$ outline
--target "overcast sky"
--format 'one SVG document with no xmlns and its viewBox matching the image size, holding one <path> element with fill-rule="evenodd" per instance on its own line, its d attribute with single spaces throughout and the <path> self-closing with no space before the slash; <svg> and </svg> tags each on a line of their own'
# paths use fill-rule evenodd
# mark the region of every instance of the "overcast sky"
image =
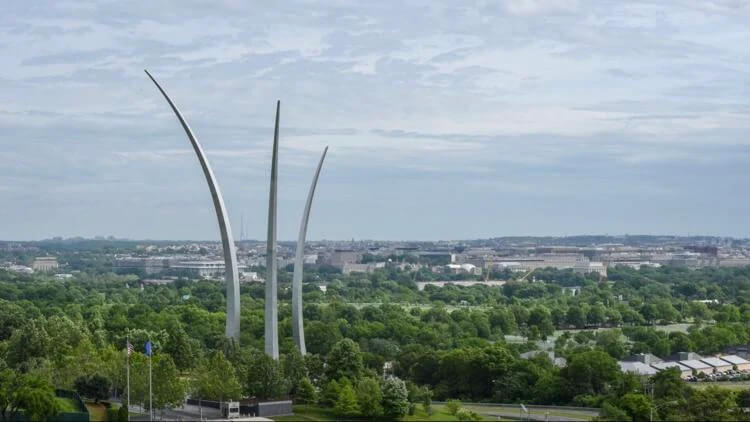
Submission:
<svg viewBox="0 0 750 422">
<path fill-rule="evenodd" d="M 0 239 L 40 239 L 55 236 L 112 236 L 144 239 L 219 239 L 216 219 L 199 164 L 175 117 L 142 70 L 150 70 L 180 107 L 207 152 L 221 186 L 237 239 L 244 219 L 246 238 L 264 239 L 275 100 L 281 99 L 279 239 L 294 239 L 314 167 L 325 145 L 331 146 L 313 203 L 309 239 L 461 239 L 510 235 L 641 234 L 703 234 L 750 237 L 750 2 L 743 0 L 610 1 L 606 0 L 518 0 L 475 2 L 405 1 L 251 1 L 201 1 L 147 2 L 3 1 L 0 7 Z"/>
</svg>

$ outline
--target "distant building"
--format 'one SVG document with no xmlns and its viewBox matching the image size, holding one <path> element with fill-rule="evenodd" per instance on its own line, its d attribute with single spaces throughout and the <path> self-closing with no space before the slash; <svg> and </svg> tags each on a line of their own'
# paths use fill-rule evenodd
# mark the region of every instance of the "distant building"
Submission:
<svg viewBox="0 0 750 422">
<path fill-rule="evenodd" d="M 55 279 L 60 280 L 64 280 L 72 278 L 74 276 L 71 274 L 67 274 L 67 273 L 65 274 L 55 274 Z"/>
<path fill-rule="evenodd" d="M 641 362 L 635 361 L 619 361 L 618 364 L 622 372 L 628 372 L 633 373 L 640 376 L 651 376 L 657 374 L 658 370 L 651 366 L 647 364 Z"/>
<path fill-rule="evenodd" d="M 679 361 L 680 364 L 689 368 L 696 374 L 702 373 L 708 375 L 714 373 L 714 367 L 700 360 L 696 359 L 687 360 Z"/>
<path fill-rule="evenodd" d="M 345 274 L 349 274 L 354 272 L 365 273 L 371 273 L 380 268 L 385 268 L 385 262 L 380 262 L 376 263 L 359 264 L 355 263 L 347 263 L 343 264 L 342 273 Z"/>
<path fill-rule="evenodd" d="M 328 264 L 334 266 L 338 268 L 343 268 L 345 264 L 355 263 L 359 261 L 361 257 L 359 253 L 353 250 L 341 250 L 339 249 L 330 254 L 326 260 Z"/>
<path fill-rule="evenodd" d="M 446 269 L 453 274 L 463 274 L 482 275 L 482 268 L 470 263 L 465 263 L 463 264 L 450 264 L 446 265 Z"/>
<path fill-rule="evenodd" d="M 623 359 L 624 361 L 635 362 L 640 362 L 649 365 L 656 363 L 664 362 L 662 359 L 650 353 L 639 353 L 641 354 L 636 354 Z"/>
<path fill-rule="evenodd" d="M 584 274 L 591 273 L 597 273 L 600 277 L 607 278 L 607 268 L 602 262 L 598 262 L 585 260 L 580 260 L 582 261 L 577 261 L 573 268 L 575 272 Z"/>
<path fill-rule="evenodd" d="M 194 275 L 205 278 L 216 277 L 223 277 L 225 269 L 225 262 L 222 260 L 208 260 L 204 261 L 181 261 L 171 265 L 171 268 L 187 270 Z"/>
<path fill-rule="evenodd" d="M 243 281 L 248 282 L 252 282 L 263 281 L 262 279 L 257 272 L 240 272 L 240 280 Z"/>
<path fill-rule="evenodd" d="M 12 265 L 8 267 L 8 270 L 18 273 L 25 274 L 31 274 L 35 271 L 31 268 L 26 266 L 20 265 Z"/>
<path fill-rule="evenodd" d="M 692 369 L 677 362 L 673 361 L 666 362 L 652 363 L 651 366 L 659 371 L 664 370 L 671 368 L 677 368 L 680 372 L 681 378 L 687 378 L 692 376 Z"/>
<path fill-rule="evenodd" d="M 116 257 L 113 263 L 113 267 L 117 269 L 134 269 L 141 270 L 148 275 L 160 273 L 169 266 L 169 259 L 166 257 L 139 257 L 125 256 L 123 257 Z"/>
<path fill-rule="evenodd" d="M 33 270 L 39 272 L 48 272 L 57 270 L 59 266 L 58 262 L 56 257 L 38 257 L 33 261 L 32 268 Z"/>
<path fill-rule="evenodd" d="M 499 287 L 503 286 L 507 282 L 500 280 L 491 280 L 487 281 L 471 280 L 458 280 L 454 281 L 451 280 L 447 281 L 431 281 L 421 282 L 419 281 L 415 282 L 419 291 L 424 290 L 426 286 L 431 285 L 431 286 L 442 287 L 446 285 L 462 286 L 464 287 L 477 285 L 481 285 L 491 287 Z"/>
<path fill-rule="evenodd" d="M 708 364 L 713 368 L 713 372 L 725 372 L 733 369 L 733 365 L 727 361 L 714 357 L 709 357 L 701 359 L 701 361 Z"/>
<path fill-rule="evenodd" d="M 738 346 L 734 346 L 726 348 L 723 351 L 724 354 L 729 355 L 735 355 L 741 358 L 750 359 L 750 345 L 742 345 Z"/>
<path fill-rule="evenodd" d="M 729 363 L 732 365 L 732 369 L 740 370 L 741 371 L 746 370 L 750 370 L 750 361 L 747 360 L 735 355 L 727 355 L 719 357 L 720 359 Z"/>
</svg>

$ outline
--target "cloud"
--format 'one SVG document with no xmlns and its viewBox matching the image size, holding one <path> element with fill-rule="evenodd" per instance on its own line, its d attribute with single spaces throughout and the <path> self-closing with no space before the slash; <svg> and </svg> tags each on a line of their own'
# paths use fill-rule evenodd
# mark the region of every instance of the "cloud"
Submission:
<svg viewBox="0 0 750 422">
<path fill-rule="evenodd" d="M 155 238 L 216 238 L 215 223 L 200 169 L 177 121 L 142 70 L 152 71 L 184 113 L 209 156 L 234 219 L 244 213 L 253 237 L 262 238 L 275 101 L 282 99 L 281 132 L 281 238 L 293 238 L 307 185 L 323 147 L 330 144 L 310 238 L 461 238 L 513 234 L 661 232 L 700 231 L 708 233 L 750 235 L 743 229 L 750 202 L 731 192 L 745 187 L 750 122 L 748 1 L 736 0 L 697 2 L 683 0 L 655 1 L 511 0 L 503 3 L 294 1 L 279 3 L 186 0 L 145 3 L 9 2 L 0 18 L 0 169 L 1 200 L 0 219 L 13 222 L 0 237 L 17 238 L 103 234 Z M 689 204 L 690 216 L 673 204 Z"/>
<path fill-rule="evenodd" d="M 509 0 L 503 3 L 507 12 L 513 15 L 534 15 L 552 12 L 568 12 L 576 10 L 580 3 L 576 0 Z"/>
</svg>

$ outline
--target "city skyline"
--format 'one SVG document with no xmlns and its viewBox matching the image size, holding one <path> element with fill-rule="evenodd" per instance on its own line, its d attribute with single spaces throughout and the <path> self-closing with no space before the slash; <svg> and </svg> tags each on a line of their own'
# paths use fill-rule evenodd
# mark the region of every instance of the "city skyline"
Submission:
<svg viewBox="0 0 750 422">
<path fill-rule="evenodd" d="M 404 4 L 395 18 L 388 7 L 307 4 L 303 15 L 299 4 L 265 5 L 218 3 L 209 11 L 201 7 L 94 5 L 77 8 L 51 2 L 42 7 L 10 2 L 0 21 L 2 60 L 0 87 L 8 98 L 0 109 L 0 166 L 5 170 L 0 185 L 0 219 L 5 222 L 0 238 L 19 240 L 99 235 L 146 239 L 218 239 L 194 158 L 140 71 L 147 67 L 169 82 L 170 94 L 191 105 L 191 124 L 205 140 L 206 154 L 216 169 L 234 226 L 244 219 L 248 238 L 264 239 L 269 130 L 268 105 L 277 98 L 285 98 L 286 141 L 281 147 L 278 238 L 294 240 L 310 172 L 323 145 L 332 146 L 326 165 L 331 175 L 317 193 L 320 205 L 308 239 L 467 239 L 491 236 L 632 233 L 750 236 L 750 200 L 739 194 L 750 181 L 746 166 L 750 153 L 750 97 L 747 90 L 750 61 L 744 48 L 750 39 L 747 2 L 615 2 L 514 0 L 495 5 Z"/>
</svg>

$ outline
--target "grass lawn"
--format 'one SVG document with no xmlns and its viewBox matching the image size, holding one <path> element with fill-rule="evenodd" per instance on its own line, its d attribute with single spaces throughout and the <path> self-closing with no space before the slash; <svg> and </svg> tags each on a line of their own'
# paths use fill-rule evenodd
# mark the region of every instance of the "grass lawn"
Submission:
<svg viewBox="0 0 750 422">
<path fill-rule="evenodd" d="M 293 407 L 294 415 L 273 417 L 272 419 L 276 421 L 333 421 L 337 420 L 332 409 L 311 405 L 294 405 Z"/>
<path fill-rule="evenodd" d="M 418 405 L 414 415 L 408 415 L 402 419 L 408 421 L 457 421 L 458 419 L 454 416 L 448 413 L 445 409 L 443 405 L 432 405 L 432 414 L 428 416 L 423 410 L 421 405 Z"/>
<path fill-rule="evenodd" d="M 78 408 L 75 402 L 71 399 L 63 397 L 55 397 L 58 404 L 60 412 L 79 412 Z"/>
<path fill-rule="evenodd" d="M 563 417 L 581 420 L 591 420 L 595 416 L 590 412 L 572 410 L 552 409 L 537 409 L 531 408 L 529 410 L 529 414 L 537 416 L 546 416 L 547 412 L 549 412 L 549 418 L 553 420 L 557 417 Z M 519 406 L 477 406 L 468 404 L 461 406 L 478 413 L 488 418 L 494 418 L 497 416 L 489 416 L 500 414 L 516 417 L 521 417 Z"/>
<path fill-rule="evenodd" d="M 85 402 L 86 405 L 89 411 L 90 417 L 90 421 L 99 422 L 99 421 L 106 422 L 107 420 L 107 415 L 106 408 L 102 403 L 97 404 L 93 402 Z"/>
<path fill-rule="evenodd" d="M 714 386 L 736 390 L 750 389 L 750 381 L 717 381 L 713 382 L 691 382 L 687 384 L 693 388 L 704 389 L 710 386 Z"/>
</svg>

